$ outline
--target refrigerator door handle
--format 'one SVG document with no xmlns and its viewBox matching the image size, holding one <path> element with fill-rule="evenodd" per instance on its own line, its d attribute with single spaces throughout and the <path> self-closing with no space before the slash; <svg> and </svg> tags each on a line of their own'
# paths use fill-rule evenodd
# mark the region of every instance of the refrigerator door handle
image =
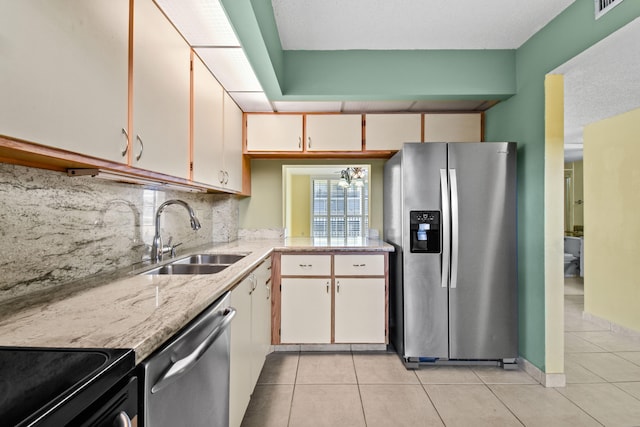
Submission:
<svg viewBox="0 0 640 427">
<path fill-rule="evenodd" d="M 450 251 L 450 216 L 449 193 L 447 174 L 446 169 L 440 169 L 440 175 L 442 211 L 442 264 L 441 287 L 446 288 L 448 287 L 449 275 Z"/>
<path fill-rule="evenodd" d="M 457 288 L 458 257 L 459 245 L 459 204 L 457 180 L 456 169 L 450 169 L 449 173 L 451 189 L 451 215 L 452 227 L 451 246 L 452 250 L 451 257 L 451 288 Z"/>
</svg>

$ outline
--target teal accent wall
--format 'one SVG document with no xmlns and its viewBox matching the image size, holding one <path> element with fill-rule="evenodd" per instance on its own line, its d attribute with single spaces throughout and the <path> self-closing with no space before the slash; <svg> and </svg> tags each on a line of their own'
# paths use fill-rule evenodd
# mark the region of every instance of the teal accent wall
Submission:
<svg viewBox="0 0 640 427">
<path fill-rule="evenodd" d="M 270 0 L 221 0 L 224 9 L 243 47 L 252 67 L 269 98 L 281 96 L 284 82 L 284 70 L 283 53 Z"/>
<path fill-rule="evenodd" d="M 543 371 L 545 370 L 545 351 L 544 212 L 544 156 L 545 152 L 544 81 L 546 74 L 639 16 L 640 12 L 640 1 L 627 0 L 596 21 L 594 17 L 594 2 L 590 0 L 576 0 L 573 4 L 518 49 L 516 53 L 516 74 L 517 88 L 516 95 L 485 112 L 485 138 L 489 141 L 518 141 L 518 222 L 519 242 L 518 246 L 519 268 L 520 354 Z"/>
<path fill-rule="evenodd" d="M 270 0 L 221 0 L 224 8 L 246 52 L 252 66 L 270 101 L 370 100 L 463 99 L 496 100 L 506 99 L 515 93 L 515 50 L 443 50 L 433 51 L 421 50 L 399 51 L 283 51 L 281 45 L 273 11 Z"/>
<path fill-rule="evenodd" d="M 515 50 L 407 50 L 403 51 L 351 50 L 347 51 L 284 51 L 285 77 L 284 94 L 287 99 L 334 99 L 338 100 L 361 99 L 384 100 L 423 99 L 505 99 L 515 94 Z"/>
</svg>

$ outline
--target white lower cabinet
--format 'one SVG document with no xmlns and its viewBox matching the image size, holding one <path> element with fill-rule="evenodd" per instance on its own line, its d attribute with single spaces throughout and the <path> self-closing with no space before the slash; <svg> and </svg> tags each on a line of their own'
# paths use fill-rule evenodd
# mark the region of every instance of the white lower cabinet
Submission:
<svg viewBox="0 0 640 427">
<path fill-rule="evenodd" d="M 336 278 L 335 291 L 335 343 L 385 343 L 385 278 Z"/>
<path fill-rule="evenodd" d="M 271 265 L 270 260 L 261 264 L 254 272 L 255 280 L 256 284 L 251 295 L 251 349 L 252 353 L 251 358 L 251 390 L 255 387 L 265 361 L 265 359 L 271 347 Z"/>
<path fill-rule="evenodd" d="M 231 291 L 230 305 L 238 311 L 231 324 L 230 367 L 230 409 L 229 426 L 234 427 L 240 426 L 249 401 L 252 390 L 250 386 L 251 382 L 251 372 L 250 368 L 251 360 L 251 290 L 253 286 L 253 280 L 249 276 Z"/>
<path fill-rule="evenodd" d="M 387 292 L 386 255 L 382 254 L 343 253 L 337 254 L 304 253 L 306 254 L 282 254 L 280 263 L 280 344 L 329 344 L 333 343 L 386 344 Z"/>
<path fill-rule="evenodd" d="M 231 324 L 230 373 L 230 408 L 229 427 L 235 427 L 240 426 L 258 378 L 264 364 L 265 358 L 270 348 L 271 317 L 270 286 L 270 258 L 259 266 L 231 291 L 231 306 L 237 310 L 236 315 Z"/>
<path fill-rule="evenodd" d="M 282 278 L 281 283 L 281 320 L 280 333 L 281 343 L 331 343 L 331 278 Z"/>
</svg>

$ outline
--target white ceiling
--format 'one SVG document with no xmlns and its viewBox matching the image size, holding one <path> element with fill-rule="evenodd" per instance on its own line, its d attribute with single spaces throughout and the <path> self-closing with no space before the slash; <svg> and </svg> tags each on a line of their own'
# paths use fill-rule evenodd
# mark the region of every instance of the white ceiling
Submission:
<svg viewBox="0 0 640 427">
<path fill-rule="evenodd" d="M 551 74 L 564 74 L 565 102 L 565 160 L 570 161 L 582 158 L 583 130 L 586 125 L 614 116 L 633 109 L 640 108 L 640 17 L 619 30 L 552 71 Z"/>
<path fill-rule="evenodd" d="M 420 49 L 516 49 L 573 2 L 573 0 L 347 0 L 271 0 L 282 45 L 285 50 Z"/>
</svg>

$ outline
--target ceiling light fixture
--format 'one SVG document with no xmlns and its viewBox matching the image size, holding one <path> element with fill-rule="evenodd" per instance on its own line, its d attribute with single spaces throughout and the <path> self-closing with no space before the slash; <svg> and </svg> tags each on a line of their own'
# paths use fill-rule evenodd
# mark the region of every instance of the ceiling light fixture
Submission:
<svg viewBox="0 0 640 427">
<path fill-rule="evenodd" d="M 338 184 L 341 187 L 346 189 L 352 185 L 359 187 L 364 187 L 364 179 L 366 176 L 366 169 L 362 167 L 348 167 L 341 171 L 341 178 Z"/>
</svg>

